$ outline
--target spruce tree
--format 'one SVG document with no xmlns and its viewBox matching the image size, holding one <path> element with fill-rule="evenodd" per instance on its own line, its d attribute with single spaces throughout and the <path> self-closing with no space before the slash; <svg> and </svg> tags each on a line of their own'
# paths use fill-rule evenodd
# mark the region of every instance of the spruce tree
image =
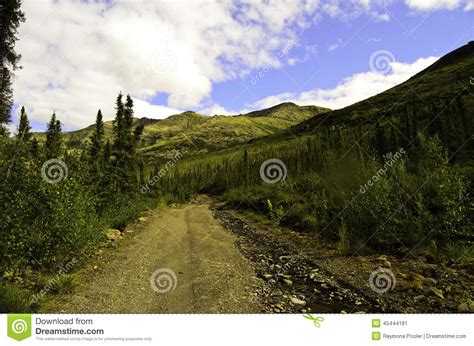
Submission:
<svg viewBox="0 0 474 346">
<path fill-rule="evenodd" d="M 114 173 L 117 186 L 122 192 L 130 192 L 135 186 L 137 182 L 137 158 L 136 149 L 140 140 L 143 130 L 143 125 L 140 125 L 133 129 L 133 100 L 128 94 L 124 105 L 122 100 L 123 96 L 120 92 L 116 101 L 116 116 L 114 122 L 114 132 L 113 157 Z"/>
<path fill-rule="evenodd" d="M 109 162 L 111 154 L 112 154 L 111 145 L 109 140 L 107 140 L 106 144 L 105 144 L 103 152 L 103 157 L 105 163 Z"/>
<path fill-rule="evenodd" d="M 120 92 L 116 100 L 116 116 L 113 124 L 114 124 L 113 131 L 114 129 L 115 138 L 114 145 L 114 149 L 119 152 L 124 149 L 124 114 L 125 108 L 122 100 L 123 96 L 121 92 Z"/>
<path fill-rule="evenodd" d="M 2 125 L 10 122 L 10 112 L 13 100 L 12 90 L 11 85 L 13 72 L 19 68 L 18 64 L 21 56 L 15 51 L 14 47 L 18 37 L 18 30 L 20 23 L 25 20 L 24 14 L 21 10 L 21 0 L 2 0 L 0 4 L 0 91 L 0 134 L 6 133 Z"/>
<path fill-rule="evenodd" d="M 61 151 L 61 144 L 62 140 L 61 135 L 61 125 L 60 121 L 56 119 L 55 111 L 52 116 L 50 121 L 47 126 L 45 148 L 46 159 L 59 158 Z"/>
<path fill-rule="evenodd" d="M 34 137 L 31 141 L 31 146 L 30 144 L 31 152 L 32 156 L 36 159 L 39 159 L 40 157 L 40 146 L 39 141 L 35 138 Z"/>
<path fill-rule="evenodd" d="M 30 134 L 31 126 L 29 125 L 29 121 L 24 107 L 22 107 L 20 113 L 20 118 L 19 122 L 17 138 L 21 141 L 26 142 L 30 141 L 31 137 L 31 132 Z"/>
<path fill-rule="evenodd" d="M 90 138 L 91 142 L 89 153 L 92 160 L 98 160 L 101 152 L 102 151 L 104 134 L 104 125 L 103 118 L 100 108 L 99 110 L 96 117 L 95 128 L 94 132 Z"/>
<path fill-rule="evenodd" d="M 125 150 L 129 151 L 132 149 L 133 143 L 132 131 L 133 121 L 133 117 L 134 113 L 133 110 L 133 106 L 134 106 L 132 98 L 128 95 L 127 94 L 126 101 L 124 111 L 123 127 L 124 129 L 124 142 Z"/>
</svg>

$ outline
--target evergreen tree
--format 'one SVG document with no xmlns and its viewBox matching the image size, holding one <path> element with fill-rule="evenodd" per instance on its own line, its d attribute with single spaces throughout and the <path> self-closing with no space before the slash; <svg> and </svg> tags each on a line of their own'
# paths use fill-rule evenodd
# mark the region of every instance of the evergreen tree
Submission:
<svg viewBox="0 0 474 346">
<path fill-rule="evenodd" d="M 131 149 L 133 145 L 132 128 L 133 124 L 133 117 L 134 113 L 133 110 L 133 106 L 134 106 L 132 98 L 128 95 L 127 94 L 126 101 L 124 111 L 123 127 L 124 133 L 124 140 L 125 150 L 131 150 Z"/>
<path fill-rule="evenodd" d="M 107 140 L 106 144 L 105 144 L 103 152 L 103 158 L 105 163 L 109 162 L 110 158 L 110 157 L 112 154 L 111 145 L 109 140 Z"/>
<path fill-rule="evenodd" d="M 40 146 L 39 141 L 35 138 L 34 137 L 31 141 L 31 152 L 32 156 L 36 159 L 39 159 L 40 157 Z"/>
<path fill-rule="evenodd" d="M 18 28 L 21 22 L 25 20 L 24 14 L 21 10 L 21 0 L 2 0 L 0 4 L 0 85 L 0 134 L 6 132 L 2 125 L 8 123 L 10 119 L 10 112 L 13 98 L 11 85 L 13 72 L 19 68 L 18 64 L 21 56 L 15 51 L 14 47 L 18 37 Z"/>
<path fill-rule="evenodd" d="M 31 132 L 30 134 L 31 126 L 29 125 L 29 121 L 24 107 L 22 107 L 20 113 L 20 117 L 17 137 L 20 141 L 27 142 L 31 139 Z"/>
<path fill-rule="evenodd" d="M 117 151 L 121 151 L 124 147 L 125 140 L 124 139 L 124 114 L 125 108 L 122 100 L 123 96 L 121 92 L 120 92 L 116 100 L 116 116 L 113 124 L 114 124 L 113 130 L 115 135 L 114 148 Z"/>
<path fill-rule="evenodd" d="M 144 126 L 145 125 L 141 124 L 134 129 L 133 134 L 133 138 L 132 145 L 135 150 L 137 146 L 139 146 L 138 145 L 140 141 L 142 133 L 143 135 Z"/>
<path fill-rule="evenodd" d="M 130 192 L 135 186 L 138 181 L 137 176 L 137 159 L 136 148 L 140 140 L 143 130 L 143 125 L 138 126 L 133 130 L 133 101 L 129 94 L 124 105 L 123 102 L 123 96 L 120 92 L 116 101 L 116 117 L 114 121 L 114 135 L 115 135 L 112 155 L 114 159 L 114 171 L 112 172 L 115 178 L 118 189 L 123 192 Z"/>
<path fill-rule="evenodd" d="M 61 125 L 60 121 L 56 119 L 55 111 L 52 116 L 50 121 L 47 126 L 45 148 L 46 159 L 58 158 L 60 156 L 61 152 L 62 137 L 61 134 Z"/>
<path fill-rule="evenodd" d="M 104 129 L 104 125 L 103 118 L 100 108 L 97 114 L 95 125 L 95 130 L 91 137 L 90 136 L 91 143 L 89 151 L 90 156 L 93 161 L 99 159 L 99 156 L 102 150 L 103 145 Z"/>
</svg>

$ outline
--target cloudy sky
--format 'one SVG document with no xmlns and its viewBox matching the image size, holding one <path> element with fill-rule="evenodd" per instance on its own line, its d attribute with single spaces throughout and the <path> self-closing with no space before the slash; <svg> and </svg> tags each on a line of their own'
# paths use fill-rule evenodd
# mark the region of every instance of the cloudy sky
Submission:
<svg viewBox="0 0 474 346">
<path fill-rule="evenodd" d="M 68 131 L 92 124 L 98 109 L 102 109 L 106 119 L 112 119 L 114 114 L 114 100 L 119 91 L 130 94 L 135 100 L 136 117 L 163 118 L 188 109 L 207 114 L 237 114 L 289 101 L 302 105 L 314 104 L 331 108 L 340 108 L 385 90 L 403 81 L 434 62 L 439 57 L 474 38 L 474 0 L 334 0 L 220 1 L 182 0 L 172 1 L 138 0 L 22 0 L 27 20 L 21 27 L 17 49 L 22 55 L 22 70 L 18 72 L 14 84 L 16 106 L 13 111 L 14 128 L 19 106 L 25 105 L 35 130 L 42 130 L 54 110 Z"/>
</svg>

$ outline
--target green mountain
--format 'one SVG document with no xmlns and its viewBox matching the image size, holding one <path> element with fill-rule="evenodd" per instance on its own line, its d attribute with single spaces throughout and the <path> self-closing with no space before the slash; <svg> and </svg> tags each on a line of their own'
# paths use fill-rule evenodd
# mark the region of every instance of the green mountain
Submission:
<svg viewBox="0 0 474 346">
<path fill-rule="evenodd" d="M 226 148 L 202 155 L 187 156 L 178 163 L 173 181 L 185 182 L 187 191 L 199 191 L 220 193 L 239 186 L 260 183 L 259 166 L 264 160 L 276 158 L 284 162 L 293 177 L 303 176 L 309 172 L 317 172 L 333 169 L 342 177 L 354 170 L 350 162 L 347 167 L 331 168 L 329 162 L 338 167 L 346 160 L 358 161 L 366 169 L 375 161 L 384 161 L 386 156 L 403 150 L 410 153 L 410 160 L 416 162 L 423 158 L 419 140 L 420 133 L 426 137 L 438 137 L 442 146 L 446 149 L 448 162 L 453 165 L 471 182 L 474 177 L 474 148 L 472 139 L 474 103 L 474 41 L 468 44 L 446 55 L 430 66 L 405 82 L 375 96 L 338 110 L 320 112 L 285 131 L 276 131 L 268 136 L 255 138 L 242 146 Z M 350 175 L 346 178 L 356 192 L 358 188 L 357 179 L 364 175 L 374 173 L 370 170 L 357 176 Z M 266 112 L 284 105 L 249 114 L 252 119 L 265 118 Z M 172 186 L 173 182 L 167 182 L 161 187 Z"/>
<path fill-rule="evenodd" d="M 403 83 L 380 94 L 342 109 L 320 113 L 283 132 L 256 139 L 245 145 L 230 148 L 203 155 L 185 156 L 159 179 L 156 189 L 159 193 L 187 197 L 197 192 L 222 195 L 229 206 L 248 210 L 257 218 L 264 216 L 283 225 L 309 233 L 326 242 L 335 242 L 336 251 L 341 254 L 358 254 L 362 251 L 390 251 L 406 255 L 406 249 L 428 250 L 434 253 L 464 253 L 472 259 L 472 243 L 474 239 L 472 211 L 473 151 L 472 139 L 474 99 L 474 42 L 470 42 Z"/>
<path fill-rule="evenodd" d="M 243 115 L 225 116 L 221 115 L 207 116 L 190 111 L 174 115 L 162 120 L 143 118 L 134 120 L 135 126 L 144 124 L 144 131 L 141 141 L 141 153 L 151 159 L 157 157 L 164 157 L 183 147 L 187 147 L 189 153 L 203 153 L 244 143 L 257 138 L 274 134 L 286 129 L 318 114 L 329 111 L 329 109 L 315 106 L 305 106 L 301 107 L 292 103 L 283 103 L 267 109 L 256 111 Z M 94 124 L 83 129 L 64 133 L 64 139 L 68 148 L 77 148 L 86 143 L 93 132 Z M 111 138 L 113 129 L 113 122 L 108 120 L 105 124 L 105 138 Z M 45 140 L 45 133 L 34 133 L 35 137 L 40 140 Z"/>
<path fill-rule="evenodd" d="M 362 129 L 371 127 L 380 133 L 384 133 L 386 142 L 396 142 L 400 145 L 412 143 L 416 133 L 422 130 L 430 135 L 437 133 L 441 140 L 451 153 L 458 151 L 456 155 L 463 153 L 464 160 L 472 156 L 472 141 L 467 142 L 472 135 L 473 126 L 474 92 L 474 40 L 444 56 L 427 68 L 405 82 L 377 95 L 344 108 L 325 113 L 304 121 L 292 128 L 292 133 L 302 133 L 312 132 L 320 127 L 357 128 Z"/>
</svg>

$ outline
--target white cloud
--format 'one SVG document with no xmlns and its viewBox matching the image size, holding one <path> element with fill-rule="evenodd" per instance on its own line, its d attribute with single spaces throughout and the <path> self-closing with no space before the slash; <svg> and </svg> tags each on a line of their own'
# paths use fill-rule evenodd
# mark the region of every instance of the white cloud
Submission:
<svg viewBox="0 0 474 346">
<path fill-rule="evenodd" d="M 459 7 L 463 0 L 405 0 L 405 4 L 410 8 L 419 11 L 431 11 L 445 9 L 452 10 Z"/>
<path fill-rule="evenodd" d="M 322 12 L 334 18 L 337 18 L 343 20 L 349 20 L 357 17 L 364 13 L 379 21 L 387 21 L 390 19 L 389 15 L 385 10 L 386 6 L 394 0 L 329 0 L 321 3 L 321 8 Z"/>
<path fill-rule="evenodd" d="M 210 1 L 177 1 L 171 2 L 141 1 L 115 1 L 112 5 L 104 1 L 86 2 L 78 0 L 61 1 L 43 0 L 25 0 L 23 6 L 27 20 L 20 28 L 20 40 L 17 47 L 22 56 L 23 70 L 19 71 L 14 85 L 16 103 L 26 106 L 32 119 L 46 122 L 54 109 L 66 126 L 77 127 L 88 125 L 93 120 L 98 108 L 102 109 L 106 119 L 112 118 L 114 113 L 114 100 L 119 91 L 130 93 L 141 107 L 135 110 L 138 117 L 153 114 L 161 118 L 169 109 L 144 106 L 158 92 L 169 93 L 168 106 L 173 109 L 185 109 L 199 106 L 202 100 L 210 95 L 214 83 L 245 75 L 252 70 L 267 66 L 280 66 L 273 53 L 295 39 L 299 28 L 309 23 L 318 1 L 275 1 L 268 4 L 247 0 L 239 3 Z"/>
<path fill-rule="evenodd" d="M 158 119 L 163 119 L 171 115 L 177 114 L 183 111 L 179 110 L 159 105 L 154 105 L 142 100 L 133 97 L 134 105 L 134 111 L 136 117 L 144 117 Z"/>
<path fill-rule="evenodd" d="M 403 82 L 430 65 L 436 61 L 439 57 L 428 57 L 426 58 L 421 58 L 412 63 L 390 62 L 391 73 L 387 74 L 371 72 L 358 73 L 347 78 L 333 89 L 315 89 L 296 94 L 289 92 L 270 96 L 253 103 L 249 108 L 256 109 L 267 108 L 283 102 L 293 102 L 300 105 L 314 105 L 336 109 L 342 108 L 375 95 Z"/>
<path fill-rule="evenodd" d="M 342 44 L 343 43 L 341 39 L 338 39 L 337 42 L 334 43 L 328 46 L 328 51 L 331 52 L 332 52 L 338 49 Z"/>
<path fill-rule="evenodd" d="M 23 0 L 23 7 L 27 20 L 20 28 L 20 40 L 16 48 L 23 56 L 22 61 L 23 69 L 19 72 L 14 84 L 15 103 L 25 105 L 32 120 L 47 122 L 54 109 L 63 123 L 69 128 L 83 127 L 93 122 L 98 108 L 102 109 L 105 120 L 114 116 L 114 100 L 119 91 L 132 94 L 137 103 L 136 115 L 161 117 L 178 109 L 202 108 L 202 102 L 210 97 L 214 83 L 241 77 L 267 66 L 282 68 L 285 63 L 294 64 L 300 61 L 292 56 L 281 62 L 273 54 L 298 38 L 299 33 L 325 14 L 347 18 L 364 13 L 376 13 L 372 4 L 382 4 L 384 0 L 361 0 L 339 1 L 331 0 L 223 1 L 177 0 L 168 2 L 147 0 L 136 1 L 124 0 L 107 1 L 55 0 Z M 146 106 L 157 93 L 169 94 L 167 108 Z"/>
<path fill-rule="evenodd" d="M 214 103 L 204 108 L 198 110 L 198 113 L 205 115 L 211 116 L 216 115 L 233 115 L 238 114 L 238 112 L 232 111 L 227 109 L 221 105 L 216 103 Z"/>
<path fill-rule="evenodd" d="M 464 10 L 465 11 L 467 12 L 468 11 L 474 10 L 474 0 L 467 0 L 465 5 Z"/>
<path fill-rule="evenodd" d="M 6 127 L 10 134 L 10 136 L 16 135 L 18 131 L 17 127 L 19 127 L 15 124 L 13 123 L 9 123 L 3 126 Z"/>
</svg>

